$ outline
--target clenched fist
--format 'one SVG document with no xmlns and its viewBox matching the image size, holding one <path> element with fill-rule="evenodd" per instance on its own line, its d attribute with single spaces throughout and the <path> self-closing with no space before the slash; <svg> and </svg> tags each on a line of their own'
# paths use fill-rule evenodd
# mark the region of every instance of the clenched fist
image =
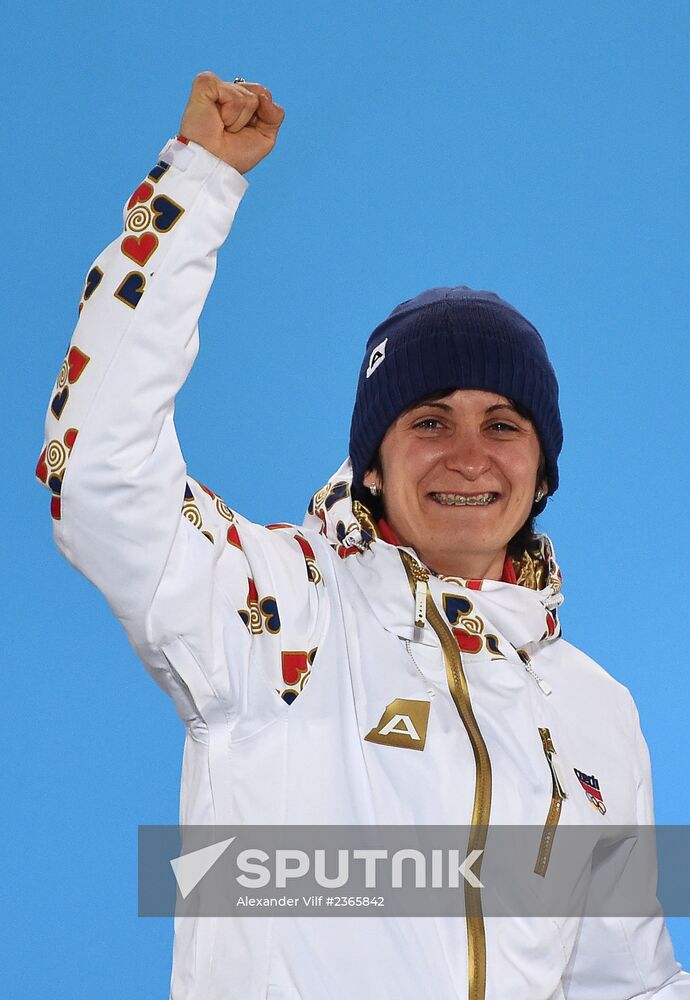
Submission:
<svg viewBox="0 0 690 1000">
<path fill-rule="evenodd" d="M 183 136 L 198 143 L 242 173 L 246 173 L 272 150 L 285 113 L 281 107 L 273 102 L 270 92 L 264 87 L 255 83 L 227 83 L 208 70 L 199 74 L 194 81 L 189 101 L 181 122 L 180 131 Z"/>
</svg>

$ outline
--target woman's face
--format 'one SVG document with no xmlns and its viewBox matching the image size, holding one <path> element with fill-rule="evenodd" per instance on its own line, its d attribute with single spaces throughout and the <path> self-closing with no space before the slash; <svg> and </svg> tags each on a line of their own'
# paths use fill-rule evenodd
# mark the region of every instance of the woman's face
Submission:
<svg viewBox="0 0 690 1000">
<path fill-rule="evenodd" d="M 506 397 L 479 390 L 458 390 L 438 400 L 421 403 L 402 413 L 387 431 L 380 447 L 381 475 L 370 469 L 363 481 L 367 486 L 374 482 L 381 488 L 386 518 L 400 543 L 413 548 L 427 565 L 439 573 L 467 578 L 501 579 L 507 544 L 528 518 L 537 488 L 547 491 L 546 481 L 536 482 L 541 456 L 539 438 L 531 421 L 519 415 Z"/>
</svg>

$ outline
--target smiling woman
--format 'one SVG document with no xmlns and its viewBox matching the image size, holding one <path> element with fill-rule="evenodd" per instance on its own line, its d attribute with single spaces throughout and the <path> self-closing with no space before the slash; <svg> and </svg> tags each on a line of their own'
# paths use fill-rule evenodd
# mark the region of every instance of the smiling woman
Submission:
<svg viewBox="0 0 690 1000">
<path fill-rule="evenodd" d="M 67 558 L 103 591 L 150 674 L 172 698 L 185 727 L 180 813 L 185 825 L 218 829 L 225 850 L 247 824 L 274 832 L 274 846 L 284 843 L 286 826 L 342 827 L 344 849 L 360 827 L 410 829 L 413 848 L 420 828 L 452 829 L 473 869 L 460 891 L 453 885 L 452 910 L 425 910 L 413 892 L 400 912 L 390 897 L 385 912 L 318 909 L 318 894 L 288 919 L 247 917 L 227 893 L 208 902 L 207 890 L 221 875 L 204 875 L 176 923 L 171 1000 L 360 1000 L 371 997 L 495 1000 L 688 999 L 690 981 L 679 969 L 655 898 L 642 909 L 593 919 L 589 888 L 616 886 L 638 855 L 611 830 L 653 823 L 650 761 L 630 693 L 561 635 L 562 580 L 550 539 L 535 532 L 533 519 L 557 488 L 562 433 L 556 378 L 537 329 L 496 294 L 460 287 L 432 289 L 398 306 L 369 338 L 359 380 L 346 462 L 312 498 L 303 524 L 260 525 L 232 510 L 214 491 L 188 474 L 173 424 L 175 400 L 197 352 L 199 317 L 214 276 L 217 256 L 248 184 L 242 175 L 272 151 L 284 114 L 264 86 L 205 73 L 196 78 L 178 137 L 169 141 L 126 205 L 125 228 L 89 269 L 73 339 L 52 390 L 37 475 L 50 492 L 56 543 Z M 486 914 L 482 868 L 490 827 L 521 827 L 527 854 L 512 854 L 498 896 L 510 896 L 511 878 L 525 891 L 509 915 Z M 548 899 L 555 880 L 566 886 L 567 904 L 535 919 L 523 902 Z M 339 885 L 340 899 L 379 898 L 368 866 L 366 883 Z M 559 821 L 587 832 L 572 854 L 555 834 Z"/>
<path fill-rule="evenodd" d="M 365 474 L 367 488 L 382 496 L 385 519 L 401 545 L 411 546 L 434 571 L 463 578 L 502 579 L 509 544 L 528 522 L 534 505 L 546 494 L 547 484 L 543 474 L 543 453 L 535 427 L 528 417 L 519 413 L 511 400 L 479 390 L 457 390 L 436 401 L 426 400 L 413 405 L 397 418 L 386 433 L 377 453 L 378 462 Z"/>
</svg>

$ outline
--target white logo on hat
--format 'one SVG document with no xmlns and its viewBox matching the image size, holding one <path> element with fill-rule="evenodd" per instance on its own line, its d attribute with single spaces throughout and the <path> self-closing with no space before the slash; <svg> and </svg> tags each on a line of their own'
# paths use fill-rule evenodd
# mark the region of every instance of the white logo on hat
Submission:
<svg viewBox="0 0 690 1000">
<path fill-rule="evenodd" d="M 366 373 L 366 378 L 369 378 L 380 364 L 384 361 L 387 341 L 388 337 L 373 349 L 369 360 L 369 364 Z"/>
</svg>

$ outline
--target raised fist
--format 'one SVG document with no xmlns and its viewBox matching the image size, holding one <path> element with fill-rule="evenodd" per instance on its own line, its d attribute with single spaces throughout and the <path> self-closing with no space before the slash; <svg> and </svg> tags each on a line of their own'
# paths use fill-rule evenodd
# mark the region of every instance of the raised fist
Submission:
<svg viewBox="0 0 690 1000">
<path fill-rule="evenodd" d="M 191 94 L 181 122 L 180 133 L 187 138 L 198 143 L 242 173 L 246 173 L 272 150 L 285 113 L 281 107 L 273 102 L 270 92 L 258 83 L 227 83 L 211 72 L 207 71 L 197 75 L 193 83 Z"/>
</svg>

